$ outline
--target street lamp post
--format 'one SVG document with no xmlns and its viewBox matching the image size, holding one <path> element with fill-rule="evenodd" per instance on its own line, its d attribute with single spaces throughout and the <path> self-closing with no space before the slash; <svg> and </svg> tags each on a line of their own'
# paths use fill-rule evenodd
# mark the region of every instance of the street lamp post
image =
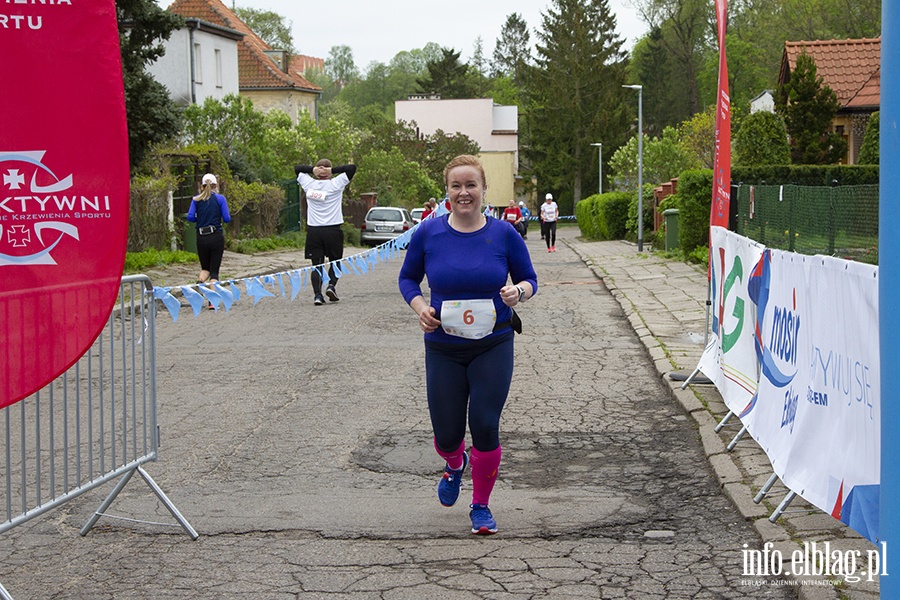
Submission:
<svg viewBox="0 0 900 600">
<path fill-rule="evenodd" d="M 592 146 L 598 147 L 598 193 L 602 195 L 602 143 L 591 143 Z"/>
<path fill-rule="evenodd" d="M 624 85 L 623 88 L 635 89 L 639 91 L 638 112 L 638 206 L 638 248 L 639 252 L 643 252 L 643 228 L 642 173 L 642 140 L 643 136 L 642 129 L 642 85 Z"/>
</svg>

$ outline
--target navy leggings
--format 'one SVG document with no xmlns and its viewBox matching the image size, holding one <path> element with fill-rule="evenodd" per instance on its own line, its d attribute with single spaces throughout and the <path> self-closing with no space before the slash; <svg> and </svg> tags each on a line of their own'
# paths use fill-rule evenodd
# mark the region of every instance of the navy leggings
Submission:
<svg viewBox="0 0 900 600">
<path fill-rule="evenodd" d="M 467 411 L 469 428 L 474 448 L 483 452 L 493 451 L 500 446 L 499 429 L 500 416 L 508 395 L 513 372 L 514 336 L 512 330 L 478 340 L 455 344 L 425 341 L 426 380 L 429 410 L 436 443 L 441 450 L 448 452 L 456 450 L 465 438 Z"/>
</svg>

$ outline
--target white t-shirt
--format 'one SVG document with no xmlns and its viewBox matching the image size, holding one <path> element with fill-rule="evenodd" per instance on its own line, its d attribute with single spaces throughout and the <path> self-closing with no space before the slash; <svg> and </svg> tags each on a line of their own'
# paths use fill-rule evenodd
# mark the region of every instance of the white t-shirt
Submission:
<svg viewBox="0 0 900 600">
<path fill-rule="evenodd" d="M 332 179 L 320 180 L 312 177 L 305 173 L 300 173 L 296 179 L 306 194 L 307 200 L 307 225 L 312 226 L 318 226 L 339 225 L 343 223 L 342 206 L 343 189 L 351 182 L 345 173 L 341 173 Z"/>
<path fill-rule="evenodd" d="M 557 220 L 558 212 L 558 207 L 554 200 L 549 203 L 543 203 L 540 208 L 542 216 L 544 222 L 552 222 Z"/>
</svg>

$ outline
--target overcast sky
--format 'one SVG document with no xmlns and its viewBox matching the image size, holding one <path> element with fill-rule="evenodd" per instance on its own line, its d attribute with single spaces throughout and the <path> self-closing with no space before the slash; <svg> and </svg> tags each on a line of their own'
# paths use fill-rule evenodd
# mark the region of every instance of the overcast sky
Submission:
<svg viewBox="0 0 900 600">
<path fill-rule="evenodd" d="M 310 2 L 306 0 L 222 0 L 230 9 L 234 1 L 237 5 L 276 12 L 292 23 L 294 45 L 301 54 L 327 59 L 331 46 L 344 45 L 351 47 L 356 65 L 363 73 L 371 61 L 387 63 L 399 52 L 422 48 L 430 41 L 461 52 L 461 60 L 466 62 L 472 57 L 476 38 L 481 35 L 484 57 L 489 61 L 508 15 L 517 12 L 528 24 L 532 43 L 536 41 L 534 31 L 542 25 L 541 15 L 551 3 L 546 0 L 520 0 L 512 1 L 482 0 L 456 0 L 451 3 L 439 3 L 426 0 L 344 0 L 333 3 Z M 633 0 L 610 0 L 610 7 L 616 16 L 618 33 L 625 41 L 624 50 L 630 51 L 634 43 L 648 29 L 631 6 Z M 167 8 L 173 0 L 158 0 L 161 7 Z"/>
</svg>

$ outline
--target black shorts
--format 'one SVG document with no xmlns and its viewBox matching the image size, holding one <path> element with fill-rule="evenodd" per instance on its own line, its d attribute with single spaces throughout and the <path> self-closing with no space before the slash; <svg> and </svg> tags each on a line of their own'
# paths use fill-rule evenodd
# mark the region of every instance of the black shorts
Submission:
<svg viewBox="0 0 900 600">
<path fill-rule="evenodd" d="M 343 232 L 340 225 L 332 225 L 328 226 L 308 226 L 305 247 L 305 257 L 312 260 L 314 264 L 321 264 L 325 262 L 326 257 L 331 261 L 342 258 L 343 254 L 343 245 L 344 239 Z"/>
</svg>

